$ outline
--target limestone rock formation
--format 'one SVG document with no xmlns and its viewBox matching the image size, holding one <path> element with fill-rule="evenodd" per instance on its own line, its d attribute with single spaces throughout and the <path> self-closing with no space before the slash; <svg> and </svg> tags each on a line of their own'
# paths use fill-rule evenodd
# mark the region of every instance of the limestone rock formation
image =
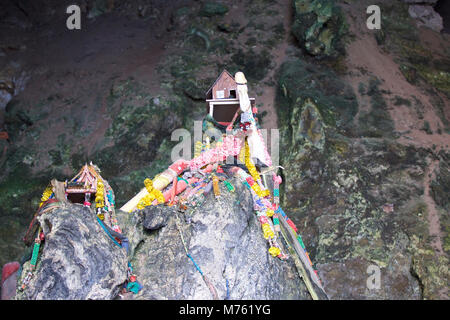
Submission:
<svg viewBox="0 0 450 320">
<path fill-rule="evenodd" d="M 185 252 L 180 233 L 181 229 L 189 253 L 214 288 L 218 299 L 311 299 L 291 260 L 283 261 L 271 256 L 254 212 L 251 195 L 237 179 L 229 180 L 237 188 L 233 194 L 221 185 L 221 196 L 217 201 L 212 191 L 206 195 L 196 207 L 188 209 L 185 213 L 178 212 L 176 207 L 154 206 L 129 213 L 118 211 L 117 216 L 123 232 L 129 239 L 129 251 L 128 258 L 143 289 L 136 295 L 128 294 L 128 299 L 214 299 L 213 295 L 193 263 Z M 33 279 L 25 290 L 17 294 L 16 299 L 114 299 L 125 281 L 127 273 L 127 257 L 124 250 L 115 245 L 98 224 L 93 213 L 79 205 L 63 205 L 60 209 L 44 214 L 40 219 L 46 238 Z M 28 273 L 29 263 L 25 263 L 21 279 Z"/>
<path fill-rule="evenodd" d="M 43 214 L 39 219 L 45 235 L 45 239 L 34 275 L 26 289 L 16 295 L 16 299 L 28 299 L 32 300 L 39 299 L 49 300 L 72 299 L 113 299 L 120 289 L 120 285 L 125 282 L 127 275 L 127 258 L 125 250 L 118 247 L 111 241 L 98 223 L 95 214 L 88 209 L 78 204 L 61 204 L 60 208 Z M 30 265 L 27 261 L 23 266 L 19 287 L 30 269 Z"/>
<path fill-rule="evenodd" d="M 130 241 L 130 248 L 133 252 L 131 261 L 138 279 L 145 288 L 132 298 L 139 299 L 213 299 L 213 295 L 190 259 L 186 255 L 177 225 L 177 220 L 189 253 L 216 290 L 218 299 L 310 299 L 306 288 L 298 276 L 292 260 L 282 261 L 269 255 L 267 244 L 261 233 L 260 227 L 253 209 L 252 199 L 249 192 L 237 179 L 229 180 L 237 190 L 230 194 L 222 184 L 220 197 L 217 201 L 212 191 L 199 201 L 196 208 L 190 208 L 184 213 L 179 212 L 173 207 L 164 206 L 150 207 L 128 214 L 118 213 L 119 222 L 126 234 L 135 234 Z"/>
<path fill-rule="evenodd" d="M 281 138 L 280 144 L 289 146 L 279 159 L 284 168 L 284 210 L 290 212 L 296 225 L 303 227 L 303 238 L 307 244 L 330 299 L 435 299 L 444 297 L 450 274 L 447 267 L 449 258 L 445 255 L 435 255 L 429 230 L 428 214 L 429 208 L 423 199 L 424 190 L 423 185 L 430 155 L 428 149 L 403 145 L 392 139 L 394 128 L 383 97 L 374 81 L 365 95 L 370 96 L 371 110 L 366 113 L 358 111 L 352 90 L 346 90 L 335 75 L 324 76 L 329 72 L 301 62 L 286 62 L 280 72 L 278 104 Z M 437 203 L 444 209 L 448 201 L 443 199 L 448 169 L 441 165 L 440 173 L 432 186 Z M 375 270 L 379 270 L 380 279 L 379 285 L 368 285 Z M 309 119 L 309 126 L 302 125 L 292 118 Z M 313 143 L 318 135 L 325 140 L 323 144 Z M 442 162 L 448 161 L 448 155 L 442 151 Z M 446 221 L 442 213 L 441 224 L 445 225 Z M 313 106 L 314 113 L 308 111 Z"/>
<path fill-rule="evenodd" d="M 443 20 L 441 16 L 435 11 L 431 5 L 410 5 L 408 11 L 411 17 L 419 20 L 420 24 L 425 26 L 439 33 L 443 28 Z"/>
</svg>

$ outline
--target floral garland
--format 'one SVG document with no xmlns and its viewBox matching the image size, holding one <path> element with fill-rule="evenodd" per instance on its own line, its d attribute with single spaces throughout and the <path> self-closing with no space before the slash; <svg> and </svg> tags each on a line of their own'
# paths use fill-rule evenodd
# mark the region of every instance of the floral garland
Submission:
<svg viewBox="0 0 450 320">
<path fill-rule="evenodd" d="M 47 186 L 42 195 L 40 204 L 39 205 L 40 208 L 44 203 L 46 201 L 53 195 L 53 190 L 51 185 Z"/>
<path fill-rule="evenodd" d="M 250 148 L 247 139 L 245 141 L 245 164 L 250 174 L 252 179 L 247 179 L 247 181 L 252 189 L 255 191 L 258 196 L 262 198 L 266 197 L 270 195 L 270 191 L 268 189 L 262 190 L 260 186 L 261 178 L 256 168 L 251 159 L 250 152 Z M 255 183 L 255 181 L 257 182 L 259 183 Z"/>
<path fill-rule="evenodd" d="M 105 206 L 104 201 L 104 185 L 100 178 L 99 180 L 98 178 L 97 186 L 95 202 L 96 202 L 96 208 L 102 208 Z"/>
<path fill-rule="evenodd" d="M 196 141 L 195 145 L 194 154 L 194 158 L 195 158 L 199 157 L 202 151 L 203 146 L 202 142 L 198 140 L 199 141 Z"/>
<path fill-rule="evenodd" d="M 148 178 L 144 180 L 144 184 L 148 192 L 148 194 L 141 199 L 137 206 L 138 209 L 141 210 L 146 207 L 152 205 L 152 202 L 156 199 L 158 203 L 158 204 L 166 202 L 164 196 L 160 190 L 154 188 L 152 180 Z"/>
<path fill-rule="evenodd" d="M 287 257 L 281 250 L 279 245 L 277 242 L 276 236 L 269 217 L 275 217 L 274 207 L 273 206 L 268 199 L 261 196 L 261 190 L 259 186 L 253 179 L 253 178 L 240 168 L 238 168 L 237 173 L 243 184 L 249 189 L 250 189 L 253 195 L 253 198 L 258 217 L 263 233 L 264 238 L 268 241 L 270 245 L 269 252 L 273 257 L 277 257 L 281 259 L 286 259 Z"/>
</svg>

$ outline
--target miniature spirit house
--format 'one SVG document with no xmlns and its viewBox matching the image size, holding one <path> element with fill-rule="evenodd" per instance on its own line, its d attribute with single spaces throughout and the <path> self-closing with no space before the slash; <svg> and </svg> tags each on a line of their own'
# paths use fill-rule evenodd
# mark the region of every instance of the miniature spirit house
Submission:
<svg viewBox="0 0 450 320">
<path fill-rule="evenodd" d="M 240 106 L 237 90 L 237 84 L 232 75 L 228 71 L 224 70 L 208 91 L 206 92 L 207 112 L 219 123 L 226 126 L 229 125 Z M 255 98 L 250 98 L 251 104 L 253 108 L 255 104 Z"/>
<path fill-rule="evenodd" d="M 85 205 L 89 203 L 90 204 L 91 195 L 95 195 L 97 191 L 97 175 L 98 175 L 92 165 L 88 166 L 86 163 L 82 168 L 79 173 L 66 184 L 66 190 L 67 200 L 73 203 L 80 203 Z"/>
</svg>

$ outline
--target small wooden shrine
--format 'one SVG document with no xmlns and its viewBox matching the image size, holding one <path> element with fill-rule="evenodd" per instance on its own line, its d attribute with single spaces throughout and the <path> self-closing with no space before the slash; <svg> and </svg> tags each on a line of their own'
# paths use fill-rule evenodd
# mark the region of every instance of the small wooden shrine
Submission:
<svg viewBox="0 0 450 320">
<path fill-rule="evenodd" d="M 238 93 L 237 92 L 237 84 L 233 76 L 225 69 L 206 93 L 207 111 L 217 122 L 223 125 L 229 125 L 240 106 Z M 255 107 L 255 98 L 250 98 L 251 106 Z"/>
<path fill-rule="evenodd" d="M 91 195 L 95 195 L 97 191 L 98 175 L 97 171 L 92 164 L 89 165 L 85 164 L 81 169 L 78 174 L 65 184 L 65 189 L 67 200 L 73 203 L 80 203 L 86 205 L 90 204 Z"/>
<path fill-rule="evenodd" d="M 69 181 L 65 181 L 65 194 L 67 200 L 73 203 L 80 203 L 87 207 L 91 207 L 91 196 L 95 201 L 97 210 L 109 211 L 114 210 L 114 196 L 112 190 L 107 181 L 102 178 L 99 173 L 100 171 L 98 167 L 92 164 L 92 161 L 89 165 L 85 164 L 81 169 L 78 174 Z"/>
</svg>

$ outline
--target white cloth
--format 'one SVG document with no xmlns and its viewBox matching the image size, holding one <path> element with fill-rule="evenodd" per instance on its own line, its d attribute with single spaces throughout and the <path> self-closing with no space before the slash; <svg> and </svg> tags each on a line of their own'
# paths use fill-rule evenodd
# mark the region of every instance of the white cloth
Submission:
<svg viewBox="0 0 450 320">
<path fill-rule="evenodd" d="M 248 92 L 247 85 L 239 85 L 238 83 L 237 88 L 240 104 L 240 108 L 242 112 L 247 112 L 251 111 L 251 106 L 250 101 L 248 96 Z"/>
<path fill-rule="evenodd" d="M 250 122 L 250 123 L 254 121 L 254 118 L 252 113 L 250 112 L 244 112 L 242 113 L 241 114 L 241 118 L 240 118 L 241 123 Z"/>
<path fill-rule="evenodd" d="M 246 84 L 242 85 L 238 84 L 237 87 L 238 95 L 239 93 L 240 108 L 242 112 L 241 117 L 241 123 L 250 122 L 250 127 L 249 131 L 248 140 L 250 151 L 251 157 L 259 159 L 262 163 L 268 166 L 272 164 L 270 157 L 268 154 L 264 141 L 258 130 L 256 126 L 256 122 L 253 116 L 251 105 L 248 95 L 248 89 Z"/>
<path fill-rule="evenodd" d="M 262 137 L 259 133 L 257 128 L 252 123 L 251 127 L 251 131 L 249 135 L 248 136 L 248 142 L 250 150 L 251 157 L 259 159 L 261 162 L 267 166 L 271 166 L 272 162 L 266 148 L 266 146 Z"/>
</svg>

